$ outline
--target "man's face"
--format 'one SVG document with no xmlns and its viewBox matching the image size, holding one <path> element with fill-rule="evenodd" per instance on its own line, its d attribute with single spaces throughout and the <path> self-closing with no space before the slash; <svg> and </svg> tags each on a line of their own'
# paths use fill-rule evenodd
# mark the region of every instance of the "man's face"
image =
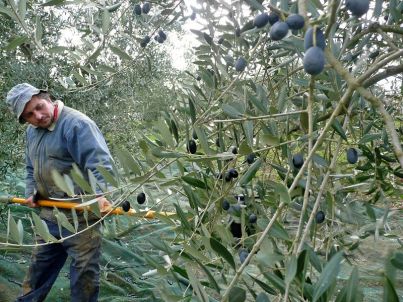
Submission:
<svg viewBox="0 0 403 302">
<path fill-rule="evenodd" d="M 38 96 L 33 96 L 29 102 L 26 105 L 23 112 L 22 112 L 21 116 L 25 121 L 34 126 L 42 128 L 48 128 L 52 124 L 53 120 L 53 113 L 54 107 L 52 103 L 45 99 L 41 98 Z"/>
</svg>

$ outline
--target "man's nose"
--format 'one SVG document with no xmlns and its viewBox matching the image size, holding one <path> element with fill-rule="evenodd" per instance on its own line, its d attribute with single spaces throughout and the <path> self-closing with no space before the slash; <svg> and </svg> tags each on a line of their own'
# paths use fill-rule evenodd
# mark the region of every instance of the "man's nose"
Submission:
<svg viewBox="0 0 403 302">
<path fill-rule="evenodd" d="M 41 112 L 37 111 L 35 112 L 34 113 L 35 119 L 40 120 L 42 119 L 43 114 Z"/>
</svg>

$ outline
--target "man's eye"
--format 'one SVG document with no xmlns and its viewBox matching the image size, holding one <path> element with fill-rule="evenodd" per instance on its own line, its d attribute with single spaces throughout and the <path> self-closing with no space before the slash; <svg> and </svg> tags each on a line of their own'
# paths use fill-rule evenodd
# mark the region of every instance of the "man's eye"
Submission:
<svg viewBox="0 0 403 302">
<path fill-rule="evenodd" d="M 38 104 L 36 107 L 37 110 L 39 110 L 43 108 L 43 104 Z"/>
</svg>

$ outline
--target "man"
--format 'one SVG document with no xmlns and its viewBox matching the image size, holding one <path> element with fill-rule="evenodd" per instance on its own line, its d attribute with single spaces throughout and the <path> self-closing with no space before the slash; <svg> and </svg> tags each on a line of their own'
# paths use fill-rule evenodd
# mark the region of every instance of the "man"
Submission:
<svg viewBox="0 0 403 302">
<path fill-rule="evenodd" d="M 88 117 L 80 112 L 66 106 L 60 101 L 53 102 L 48 93 L 24 82 L 12 88 L 7 95 L 7 104 L 20 123 L 28 122 L 29 126 L 26 131 L 26 200 L 29 206 L 36 207 L 35 200 L 35 195 L 43 199 L 62 199 L 68 196 L 57 187 L 52 177 L 52 169 L 62 174 L 69 174 L 75 164 L 88 181 L 88 171 L 92 172 L 100 184 L 105 184 L 100 173 L 96 170 L 96 166 L 103 165 L 107 170 L 112 171 L 111 156 L 105 141 L 100 131 L 94 122 Z M 46 297 L 64 264 L 68 255 L 72 258 L 70 270 L 71 301 L 97 301 L 99 289 L 99 267 L 101 240 L 99 223 L 81 233 L 59 243 L 37 246 L 34 250 L 32 255 L 31 264 L 23 283 L 23 295 L 16 301 L 43 301 Z M 58 239 L 72 235 L 69 231 L 63 228 L 61 234 L 52 208 L 41 207 L 40 216 L 46 223 L 51 234 Z M 104 197 L 99 197 L 98 201 L 101 211 L 109 210 L 110 202 Z M 79 217 L 81 231 L 87 226 L 84 215 L 77 212 Z M 76 194 L 83 194 L 78 186 L 74 188 Z M 65 215 L 71 218 L 71 210 L 65 210 Z M 97 194 L 103 193 L 99 187 Z M 92 214 L 89 219 L 96 217 Z M 45 242 L 41 238 L 39 243 Z"/>
</svg>

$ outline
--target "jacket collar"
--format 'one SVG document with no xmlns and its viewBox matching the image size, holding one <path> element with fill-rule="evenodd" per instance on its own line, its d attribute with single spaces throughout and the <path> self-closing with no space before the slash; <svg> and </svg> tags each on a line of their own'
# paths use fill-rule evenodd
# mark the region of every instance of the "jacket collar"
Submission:
<svg viewBox="0 0 403 302">
<path fill-rule="evenodd" d="M 64 103 L 62 101 L 58 100 L 54 102 L 55 106 L 57 106 L 57 111 L 56 118 L 48 128 L 49 131 L 53 131 L 56 126 L 58 120 L 64 107 Z"/>
</svg>

